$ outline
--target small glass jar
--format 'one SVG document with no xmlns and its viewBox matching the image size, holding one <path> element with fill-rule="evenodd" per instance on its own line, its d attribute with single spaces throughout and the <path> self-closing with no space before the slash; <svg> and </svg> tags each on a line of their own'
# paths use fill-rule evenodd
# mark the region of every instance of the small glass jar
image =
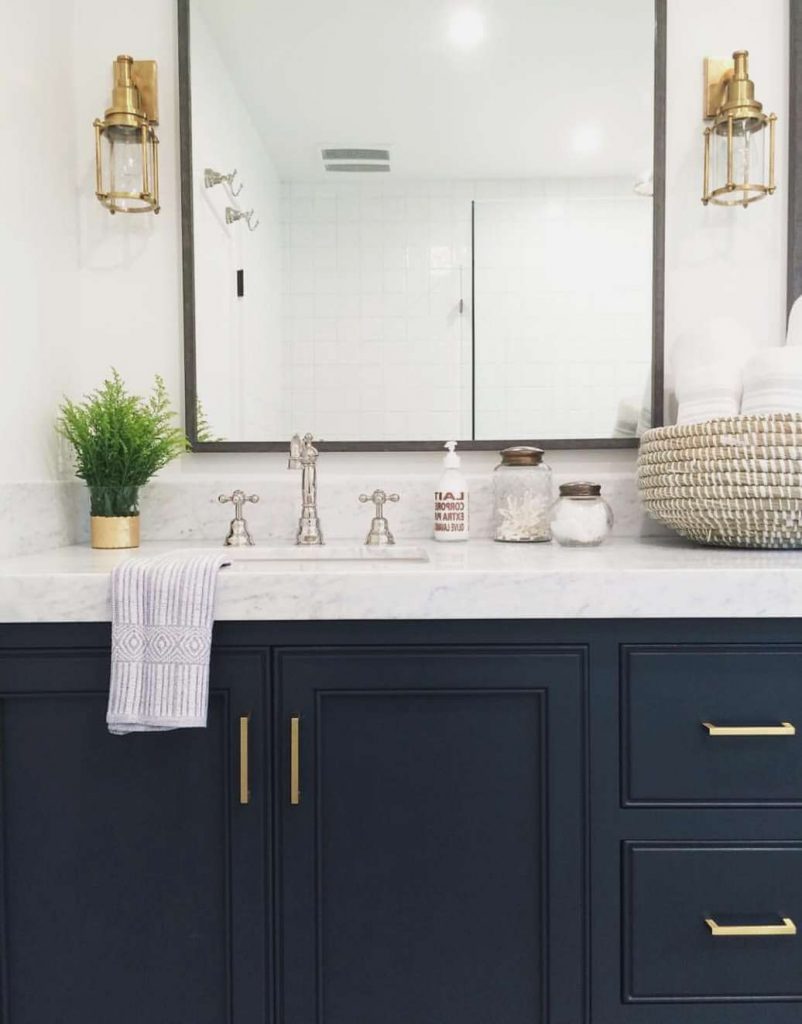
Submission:
<svg viewBox="0 0 802 1024">
<path fill-rule="evenodd" d="M 550 512 L 552 501 L 552 479 L 550 466 L 542 462 L 543 449 L 518 445 L 501 451 L 502 462 L 494 469 L 493 481 L 494 503 L 494 537 L 497 541 L 526 543 L 547 541 L 551 540 L 550 523 Z"/>
<path fill-rule="evenodd" d="M 601 485 L 587 482 L 571 482 L 559 486 L 559 497 L 552 507 L 551 526 L 553 536 L 562 546 L 594 546 L 600 544 L 608 535 L 612 527 L 614 519 L 612 510 L 605 499 L 601 497 Z"/>
</svg>

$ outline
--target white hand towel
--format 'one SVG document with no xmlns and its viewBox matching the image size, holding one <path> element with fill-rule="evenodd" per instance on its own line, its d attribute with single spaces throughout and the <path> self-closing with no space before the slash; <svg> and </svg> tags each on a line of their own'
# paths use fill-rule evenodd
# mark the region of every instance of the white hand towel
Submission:
<svg viewBox="0 0 802 1024">
<path fill-rule="evenodd" d="M 752 357 L 744 368 L 744 386 L 741 412 L 745 415 L 754 415 L 776 413 L 802 413 L 802 346 L 765 349 Z"/>
<path fill-rule="evenodd" d="M 190 551 L 148 558 L 132 558 L 117 566 L 112 573 L 112 658 L 107 723 L 111 734 L 206 727 L 210 655 L 216 580 L 219 568 L 231 560 L 226 551 Z"/>
<path fill-rule="evenodd" d="M 702 365 L 694 365 L 683 370 L 677 375 L 676 390 L 678 402 L 677 423 L 681 425 L 704 422 L 713 419 L 738 415 L 740 408 L 742 389 L 742 370 L 739 362 L 723 361 Z"/>
<path fill-rule="evenodd" d="M 786 346 L 793 347 L 802 346 L 802 295 L 794 301 L 789 315 L 788 322 L 786 340 Z"/>
</svg>

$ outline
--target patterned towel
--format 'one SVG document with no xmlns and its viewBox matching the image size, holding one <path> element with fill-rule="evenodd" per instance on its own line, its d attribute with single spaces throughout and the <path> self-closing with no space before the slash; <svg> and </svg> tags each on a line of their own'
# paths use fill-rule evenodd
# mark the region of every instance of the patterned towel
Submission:
<svg viewBox="0 0 802 1024">
<path fill-rule="evenodd" d="M 117 566 L 112 573 L 112 660 L 107 722 L 111 734 L 206 727 L 208 705 L 209 667 L 217 571 L 231 560 L 225 551 L 189 551 L 148 558 L 132 558 Z"/>
</svg>

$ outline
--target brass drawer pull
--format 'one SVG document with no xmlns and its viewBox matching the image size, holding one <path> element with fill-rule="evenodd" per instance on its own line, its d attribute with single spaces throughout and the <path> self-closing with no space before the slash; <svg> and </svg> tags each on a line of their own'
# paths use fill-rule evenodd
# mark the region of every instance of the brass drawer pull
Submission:
<svg viewBox="0 0 802 1024">
<path fill-rule="evenodd" d="M 796 727 L 788 721 L 775 726 L 721 726 L 708 722 L 701 723 L 710 736 L 796 736 Z"/>
<path fill-rule="evenodd" d="M 290 804 L 297 807 L 300 803 L 300 719 L 297 715 L 290 718 Z"/>
<path fill-rule="evenodd" d="M 705 922 L 714 937 L 742 937 L 746 936 L 757 937 L 782 936 L 796 936 L 797 928 L 793 920 L 789 918 L 782 918 L 782 924 L 772 925 L 743 925 L 727 926 L 719 925 L 713 918 L 706 918 Z"/>
<path fill-rule="evenodd" d="M 240 752 L 239 801 L 240 805 L 245 805 L 249 804 L 251 795 L 249 781 L 249 732 L 250 714 L 240 716 Z"/>
</svg>

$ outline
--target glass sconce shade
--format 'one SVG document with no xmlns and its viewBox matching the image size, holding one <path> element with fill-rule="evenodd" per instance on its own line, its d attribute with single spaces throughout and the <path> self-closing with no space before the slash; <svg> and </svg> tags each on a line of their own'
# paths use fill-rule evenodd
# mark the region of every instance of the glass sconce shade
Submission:
<svg viewBox="0 0 802 1024">
<path fill-rule="evenodd" d="M 704 131 L 704 186 L 702 200 L 705 205 L 746 206 L 775 192 L 775 158 L 776 114 L 763 114 L 762 105 L 754 99 L 754 85 L 748 77 L 748 52 L 737 50 L 727 71 L 717 80 L 709 74 L 708 65 L 713 62 L 706 62 L 706 97 L 718 93 L 718 100 L 705 109 L 705 115 L 711 123 Z"/>
<path fill-rule="evenodd" d="M 112 213 L 159 212 L 158 181 L 158 141 L 152 127 L 143 124 L 140 128 L 112 126 L 104 129 L 100 122 L 95 122 L 97 137 L 97 181 L 96 194 L 101 203 Z"/>
<path fill-rule="evenodd" d="M 133 62 L 130 57 L 121 56 L 114 62 L 115 82 L 111 107 L 107 110 L 103 120 L 95 119 L 96 197 L 112 213 L 159 212 L 158 141 L 154 127 L 157 122 L 155 115 L 155 62 Z M 152 77 L 147 86 L 149 100 L 154 106 L 154 111 L 147 110 L 135 78 L 137 66 L 147 68 Z"/>
<path fill-rule="evenodd" d="M 775 132 L 776 115 L 769 115 L 756 118 L 725 118 L 705 130 L 705 176 L 703 202 L 731 206 L 737 205 L 746 206 L 776 191 L 774 173 Z M 768 169 L 766 159 L 768 147 Z"/>
</svg>

